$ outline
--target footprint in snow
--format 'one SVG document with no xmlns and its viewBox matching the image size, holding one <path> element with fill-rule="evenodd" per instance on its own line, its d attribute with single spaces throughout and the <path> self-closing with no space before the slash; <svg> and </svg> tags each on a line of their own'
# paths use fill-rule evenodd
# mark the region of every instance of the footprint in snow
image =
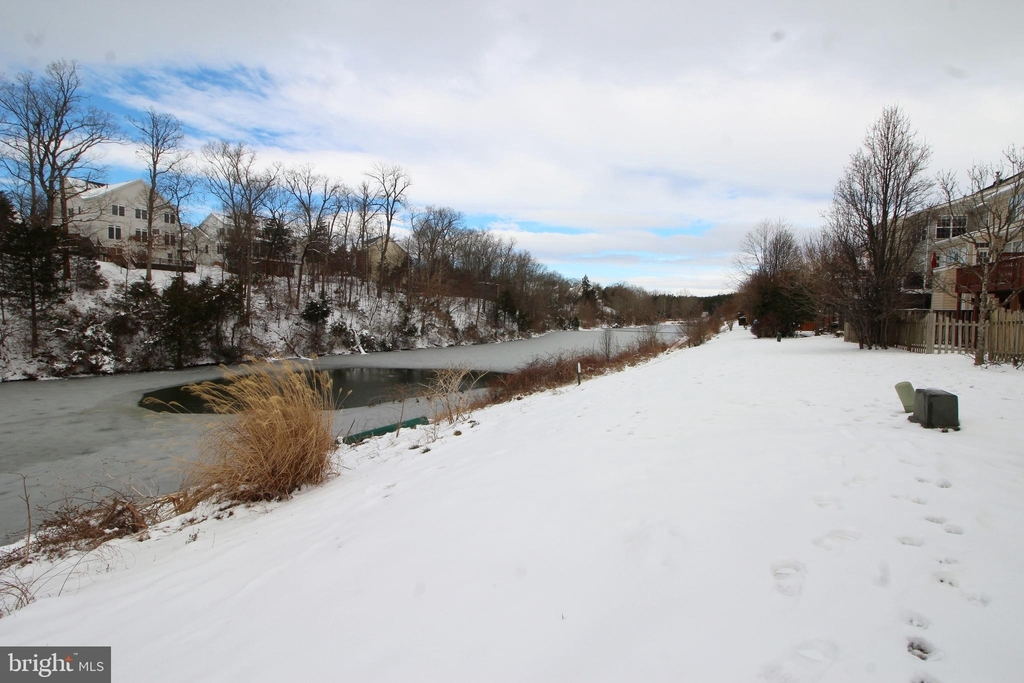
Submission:
<svg viewBox="0 0 1024 683">
<path fill-rule="evenodd" d="M 937 572 L 934 576 L 937 582 L 942 585 L 952 588 L 957 589 L 962 597 L 974 604 L 981 606 L 986 606 L 991 602 L 991 598 L 983 592 L 971 590 L 961 586 L 959 578 L 951 572 Z"/>
<path fill-rule="evenodd" d="M 781 659 L 765 668 L 761 675 L 761 679 L 770 683 L 812 683 L 819 680 L 834 662 L 839 649 L 832 643 L 819 640 L 811 640 L 797 646 Z"/>
<path fill-rule="evenodd" d="M 943 526 L 944 532 L 955 535 L 962 535 L 964 532 L 963 528 L 958 525 L 952 524 L 946 524 Z"/>
<path fill-rule="evenodd" d="M 911 655 L 923 661 L 933 661 L 943 658 L 943 653 L 926 640 L 918 637 L 913 637 L 908 639 L 907 650 Z"/>
<path fill-rule="evenodd" d="M 915 612 L 907 610 L 901 616 L 901 620 L 906 624 L 913 627 L 924 630 L 930 626 L 930 621 L 923 616 Z"/>
<path fill-rule="evenodd" d="M 812 542 L 828 551 L 832 551 L 841 549 L 848 544 L 859 539 L 861 535 L 858 531 L 850 529 L 837 529 L 813 540 Z"/>
<path fill-rule="evenodd" d="M 898 538 L 898 542 L 904 545 L 916 547 L 921 547 L 924 543 L 924 539 L 920 537 L 903 536 Z"/>
<path fill-rule="evenodd" d="M 802 586 L 806 572 L 804 565 L 796 561 L 787 561 L 773 564 L 771 570 L 776 583 L 776 589 L 780 594 L 788 596 L 794 596 L 799 595 L 802 591 Z"/>
<path fill-rule="evenodd" d="M 926 516 L 924 519 L 929 522 L 935 524 L 941 525 L 945 524 L 946 518 L 939 516 Z"/>
<path fill-rule="evenodd" d="M 951 488 L 952 484 L 949 480 L 945 479 L 940 479 L 935 482 L 935 486 L 942 488 Z"/>
<path fill-rule="evenodd" d="M 917 496 L 909 496 L 902 494 L 892 494 L 892 498 L 899 500 L 903 500 L 920 505 L 927 505 L 928 502 L 926 498 L 921 497 Z"/>
<path fill-rule="evenodd" d="M 891 574 L 889 566 L 885 561 L 879 563 L 877 576 L 873 578 L 873 583 L 882 588 L 886 588 L 889 584 L 891 580 Z"/>
<path fill-rule="evenodd" d="M 817 507 L 824 509 L 842 509 L 843 507 L 840 501 L 837 497 L 826 494 L 821 494 L 813 496 L 812 500 Z"/>
</svg>

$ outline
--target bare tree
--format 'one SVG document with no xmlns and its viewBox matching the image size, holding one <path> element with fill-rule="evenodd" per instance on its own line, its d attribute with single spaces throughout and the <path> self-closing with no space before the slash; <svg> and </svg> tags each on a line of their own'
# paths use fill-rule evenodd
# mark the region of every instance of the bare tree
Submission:
<svg viewBox="0 0 1024 683">
<path fill-rule="evenodd" d="M 1004 305 L 1011 305 L 1024 289 L 1024 275 L 1021 258 L 1024 253 L 1024 150 L 1011 146 L 1005 151 L 1003 160 L 997 164 L 977 164 L 969 170 L 967 189 L 962 191 L 952 172 L 941 174 L 939 183 L 944 200 L 944 207 L 948 217 L 962 216 L 967 222 L 963 235 L 954 235 L 956 244 L 968 247 L 975 263 L 959 269 L 958 282 L 951 283 L 956 294 L 961 283 L 972 292 L 978 323 L 974 365 L 986 363 L 989 351 L 990 327 L 993 313 Z"/>
<path fill-rule="evenodd" d="M 378 273 L 377 296 L 381 297 L 387 266 L 387 254 L 391 241 L 393 223 L 399 212 L 407 200 L 407 192 L 412 180 L 400 165 L 382 162 L 377 162 L 372 171 L 366 174 L 373 183 L 384 224 Z"/>
<path fill-rule="evenodd" d="M 456 246 L 464 230 L 462 213 L 448 207 L 427 206 L 423 213 L 415 219 L 410 244 L 411 250 L 415 257 L 420 287 L 426 296 L 444 293 L 444 280 L 451 275 L 454 268 Z"/>
<path fill-rule="evenodd" d="M 775 279 L 798 266 L 801 260 L 800 247 L 789 223 L 783 219 L 767 220 L 761 221 L 745 235 L 741 243 L 736 263 L 741 273 L 746 276 L 756 273 L 771 279 Z"/>
<path fill-rule="evenodd" d="M 365 283 L 367 295 L 369 294 L 371 277 L 370 254 L 368 247 L 369 238 L 380 210 L 380 204 L 378 194 L 368 181 L 364 179 L 356 189 L 354 197 L 354 210 L 358 233 L 357 239 L 359 248 L 364 256 L 363 268 L 360 274 Z"/>
<path fill-rule="evenodd" d="M 202 172 L 209 192 L 219 201 L 231 224 L 231 239 L 241 287 L 244 316 L 244 324 L 248 326 L 251 321 L 254 248 L 259 226 L 260 216 L 268 196 L 276 182 L 277 168 L 259 169 L 255 151 L 242 143 L 209 142 L 202 150 L 204 165 Z"/>
<path fill-rule="evenodd" d="M 198 246 L 185 219 L 186 208 L 196 195 L 201 182 L 196 170 L 187 160 L 176 165 L 175 168 L 161 177 L 159 192 L 167 202 L 172 225 L 177 226 L 177 239 L 169 245 L 177 252 L 179 267 L 179 278 L 184 279 L 186 255 L 195 263 L 198 257 Z"/>
<path fill-rule="evenodd" d="M 0 163 L 12 181 L 12 191 L 18 211 L 28 224 L 48 228 L 60 222 L 63 241 L 68 241 L 67 198 L 66 181 L 73 173 L 95 173 L 94 154 L 98 145 L 119 140 L 119 133 L 110 114 L 88 105 L 80 92 L 81 82 L 77 62 L 61 61 L 49 63 L 42 78 L 28 72 L 19 73 L 12 81 L 0 80 Z M 70 278 L 70 254 L 64 249 L 64 278 Z"/>
<path fill-rule="evenodd" d="M 891 106 L 870 126 L 860 149 L 854 153 L 835 189 L 832 204 L 826 215 L 827 252 L 832 255 L 831 276 L 843 284 L 835 290 L 842 293 L 839 303 L 856 333 L 861 347 L 886 347 L 889 325 L 902 305 L 905 280 L 914 269 L 914 250 L 920 239 L 920 231 L 907 219 L 928 205 L 933 182 L 925 175 L 931 149 L 911 128 L 910 121 L 899 107 Z"/>
<path fill-rule="evenodd" d="M 350 193 L 343 183 L 324 174 L 317 173 L 311 164 L 305 164 L 299 167 L 287 169 L 284 173 L 284 183 L 293 201 L 298 218 L 301 245 L 295 303 L 295 307 L 300 307 L 304 270 L 308 258 L 313 255 L 319 256 L 319 261 L 325 261 L 331 250 L 331 240 L 336 222 L 342 212 L 342 200 Z"/>
<path fill-rule="evenodd" d="M 788 336 L 794 333 L 799 324 L 813 317 L 814 311 L 805 283 L 803 253 L 790 225 L 782 219 L 761 221 L 743 239 L 737 261 L 737 265 L 742 278 L 739 290 L 739 297 L 747 313 L 757 319 L 752 331 L 759 337 L 781 335 Z"/>
<path fill-rule="evenodd" d="M 154 237 L 153 231 L 155 216 L 158 211 L 167 211 L 171 208 L 160 198 L 159 187 L 164 176 L 171 173 L 188 158 L 188 152 L 182 149 L 181 145 L 184 135 L 180 121 L 171 114 L 157 112 L 154 108 L 149 107 L 141 118 L 128 117 L 128 121 L 136 130 L 133 140 L 137 147 L 137 155 L 142 158 L 146 166 L 149 188 L 147 199 L 146 281 L 152 281 L 152 258 Z"/>
</svg>

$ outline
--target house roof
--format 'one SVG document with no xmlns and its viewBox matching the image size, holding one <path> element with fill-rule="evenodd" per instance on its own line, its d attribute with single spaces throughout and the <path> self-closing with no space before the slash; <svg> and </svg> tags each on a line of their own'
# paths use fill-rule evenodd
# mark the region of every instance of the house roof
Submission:
<svg viewBox="0 0 1024 683">
<path fill-rule="evenodd" d="M 998 188 L 1002 188 L 1003 189 L 1012 187 L 1015 185 L 1020 185 L 1021 181 L 1024 181 L 1024 171 L 1005 178 L 999 178 L 998 180 L 994 180 L 992 184 L 985 188 L 987 190 Z"/>
<path fill-rule="evenodd" d="M 146 186 L 146 183 L 140 179 L 135 179 L 119 183 L 102 185 L 82 191 L 76 196 L 81 199 L 94 199 L 119 190 L 136 183 Z"/>
</svg>

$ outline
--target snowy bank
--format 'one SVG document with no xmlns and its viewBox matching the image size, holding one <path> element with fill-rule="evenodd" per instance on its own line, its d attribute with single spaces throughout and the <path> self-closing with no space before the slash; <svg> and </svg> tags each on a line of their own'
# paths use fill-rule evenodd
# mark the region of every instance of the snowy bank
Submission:
<svg viewBox="0 0 1024 683">
<path fill-rule="evenodd" d="M 0 641 L 8 645 L 111 645 L 114 681 L 752 681 L 1016 681 L 1024 667 L 1016 636 L 1024 606 L 1024 452 L 1017 429 L 1024 375 L 1010 368 L 974 368 L 966 358 L 864 350 L 828 337 L 762 342 L 737 329 L 700 348 L 678 351 L 626 372 L 477 412 L 470 424 L 411 430 L 342 452 L 342 476 L 290 501 L 180 528 L 179 518 L 142 542 L 123 540 L 78 566 L 60 597 L 45 597 L 0 622 Z M 958 393 L 963 431 L 943 433 L 908 423 L 892 386 L 901 379 Z M 55 594 L 64 577 L 40 585 Z"/>
</svg>

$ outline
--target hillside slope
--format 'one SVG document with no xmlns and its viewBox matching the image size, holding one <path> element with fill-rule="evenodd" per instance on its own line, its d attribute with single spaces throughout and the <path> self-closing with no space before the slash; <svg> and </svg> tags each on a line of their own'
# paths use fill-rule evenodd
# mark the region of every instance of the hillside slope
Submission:
<svg viewBox="0 0 1024 683">
<path fill-rule="evenodd" d="M 286 502 L 179 529 L 182 519 L 170 522 L 143 543 L 125 540 L 77 566 L 60 597 L 45 597 L 0 622 L 0 641 L 9 645 L 48 644 L 112 645 L 114 681 L 346 680 L 351 681 L 944 681 L 1014 681 L 1024 665 L 1016 637 L 1023 608 L 1024 536 L 1024 458 L 1016 426 L 1024 391 L 1024 374 L 1009 368 L 974 368 L 966 358 L 863 350 L 829 337 L 760 342 L 738 328 L 697 349 L 680 350 L 616 375 L 479 411 L 470 423 L 405 431 L 340 452 L 341 476 Z M 958 393 L 963 431 L 943 433 L 908 423 L 892 386 L 901 379 Z M 44 585 L 55 594 L 64 578 L 55 570 Z"/>
</svg>

